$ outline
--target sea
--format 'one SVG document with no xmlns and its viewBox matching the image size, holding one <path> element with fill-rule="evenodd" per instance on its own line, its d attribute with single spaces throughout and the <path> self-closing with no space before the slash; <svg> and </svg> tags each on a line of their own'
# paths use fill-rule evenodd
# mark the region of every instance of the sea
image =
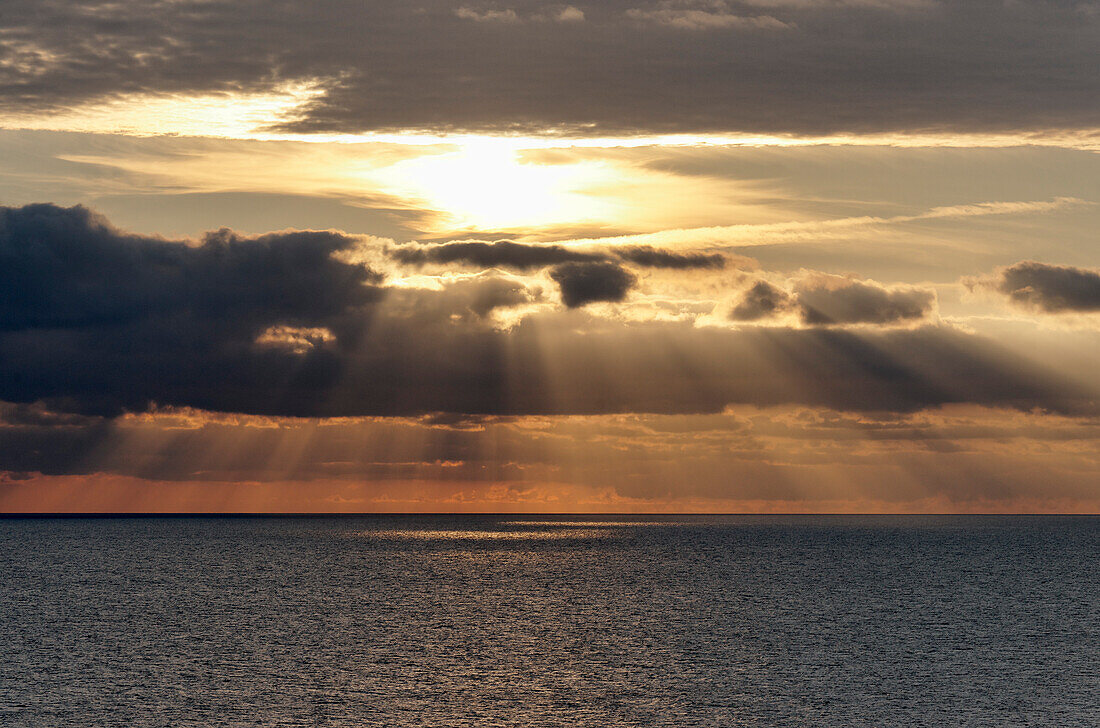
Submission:
<svg viewBox="0 0 1100 728">
<path fill-rule="evenodd" d="M 0 725 L 6 728 L 243 726 L 638 726 L 945 727 L 1100 726 L 1100 517 L 978 516 L 481 516 L 8 518 L 0 520 Z"/>
</svg>

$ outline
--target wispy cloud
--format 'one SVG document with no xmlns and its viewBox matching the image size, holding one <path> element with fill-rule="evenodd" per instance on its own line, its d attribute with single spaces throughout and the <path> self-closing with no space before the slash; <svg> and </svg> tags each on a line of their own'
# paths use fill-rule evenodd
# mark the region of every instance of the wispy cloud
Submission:
<svg viewBox="0 0 1100 728">
<path fill-rule="evenodd" d="M 900 225 L 924 220 L 953 219 L 1001 215 L 1050 213 L 1074 207 L 1096 204 L 1079 198 L 1061 197 L 1050 200 L 1006 202 L 988 202 L 932 208 L 922 213 L 884 217 L 872 216 L 861 216 L 814 221 L 720 226 L 671 230 L 643 234 L 558 241 L 563 245 L 657 245 L 673 247 L 681 246 L 696 248 L 734 246 L 770 245 L 779 243 L 813 241 L 844 234 L 856 229 Z"/>
</svg>

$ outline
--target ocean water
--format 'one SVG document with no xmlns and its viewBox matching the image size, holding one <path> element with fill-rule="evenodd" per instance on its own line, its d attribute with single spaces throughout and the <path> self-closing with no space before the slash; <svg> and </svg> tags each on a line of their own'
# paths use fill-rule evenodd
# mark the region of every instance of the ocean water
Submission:
<svg viewBox="0 0 1100 728">
<path fill-rule="evenodd" d="M 0 519 L 0 725 L 7 727 L 294 726 L 969 726 L 1100 726 L 1100 519 L 1048 517 L 573 517 L 478 516 L 472 517 Z"/>
</svg>

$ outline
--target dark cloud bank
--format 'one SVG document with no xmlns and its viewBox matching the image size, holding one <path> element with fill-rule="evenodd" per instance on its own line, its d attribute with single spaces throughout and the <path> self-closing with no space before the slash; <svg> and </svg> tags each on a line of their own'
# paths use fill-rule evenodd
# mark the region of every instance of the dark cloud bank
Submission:
<svg viewBox="0 0 1100 728">
<path fill-rule="evenodd" d="M 282 125 L 285 130 L 309 132 L 415 129 L 605 133 L 733 131 L 808 134 L 887 131 L 1007 131 L 1096 127 L 1100 77 L 1095 71 L 1100 18 L 1093 5 L 1075 0 L 1006 3 L 999 0 L 929 0 L 925 2 L 764 2 L 729 0 L 620 0 L 578 5 L 585 18 L 556 23 L 559 5 L 521 0 L 507 4 L 392 0 L 364 3 L 339 0 L 293 3 L 274 0 L 72 1 L 6 0 L 0 22 L 6 40 L 0 51 L 0 91 L 8 110 L 38 112 L 130 92 L 185 93 L 268 89 L 286 81 L 320 80 L 326 92 Z"/>
<path fill-rule="evenodd" d="M 448 264 L 458 263 L 481 268 L 503 267 L 527 270 L 563 263 L 592 262 L 605 261 L 607 257 L 599 253 L 572 250 L 559 245 L 534 245 L 503 240 L 494 242 L 472 241 L 463 241 L 426 245 L 410 245 L 390 248 L 389 255 L 399 262 L 407 265 Z"/>
<path fill-rule="evenodd" d="M 558 284 L 563 303 L 572 309 L 596 302 L 621 302 L 638 281 L 636 276 L 614 261 L 621 261 L 639 267 L 682 271 L 694 269 L 720 269 L 726 265 L 728 259 L 720 253 L 679 253 L 647 246 L 625 246 L 610 250 L 579 250 L 553 244 L 530 244 L 502 240 L 493 242 L 475 241 L 459 241 L 429 244 L 412 244 L 388 248 L 387 253 L 395 260 L 405 265 L 460 265 L 479 269 L 508 268 L 525 271 L 553 266 L 549 276 Z"/>
<path fill-rule="evenodd" d="M 481 268 L 502 267 L 525 271 L 565 263 L 595 263 L 619 260 L 643 268 L 678 270 L 703 269 L 721 269 L 727 264 L 727 257 L 719 253 L 679 253 L 647 246 L 623 246 L 610 250 L 580 250 L 553 244 L 532 244 L 501 240 L 492 242 L 478 241 L 459 241 L 429 244 L 411 244 L 389 248 L 389 255 L 400 263 L 408 265 L 443 264 L 459 264 Z"/>
<path fill-rule="evenodd" d="M 739 321 L 754 321 L 770 318 L 792 310 L 797 312 L 802 323 L 813 326 L 860 324 L 886 325 L 919 322 L 931 314 L 935 301 L 935 292 L 913 287 L 886 287 L 873 282 L 818 274 L 812 274 L 797 282 L 792 293 L 764 281 L 758 281 L 745 291 L 730 313 L 730 318 Z"/>
<path fill-rule="evenodd" d="M 720 269 L 726 265 L 727 259 L 724 255 L 717 253 L 679 253 L 654 248 L 650 246 L 626 246 L 614 251 L 614 255 L 625 261 L 641 267 L 674 270 L 707 269 Z"/>
<path fill-rule="evenodd" d="M 939 326 L 892 330 L 793 329 L 760 327 L 739 331 L 663 322 L 624 323 L 560 309 L 529 316 L 509 330 L 498 330 L 484 317 L 495 309 L 538 299 L 522 282 L 485 274 L 438 291 L 387 287 L 371 269 L 332 257 L 358 243 L 337 232 L 285 232 L 245 238 L 223 230 L 192 246 L 119 232 L 84 209 L 34 205 L 0 213 L 0 401 L 38 403 L 48 412 L 98 416 L 145 410 L 152 403 L 220 411 L 289 416 L 414 415 L 436 412 L 499 415 L 635 412 L 686 413 L 719 412 L 729 403 L 768 405 L 794 402 L 843 410 L 908 411 L 954 402 L 1071 412 L 1093 411 L 1093 394 L 1064 383 L 1051 372 L 1028 363 L 987 339 Z M 573 301 L 614 299 L 628 287 L 615 263 L 564 263 L 554 272 Z"/>
</svg>

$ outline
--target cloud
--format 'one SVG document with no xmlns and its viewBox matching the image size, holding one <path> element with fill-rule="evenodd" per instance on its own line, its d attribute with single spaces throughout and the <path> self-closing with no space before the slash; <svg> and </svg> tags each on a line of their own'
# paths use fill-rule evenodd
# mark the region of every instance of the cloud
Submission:
<svg viewBox="0 0 1100 728">
<path fill-rule="evenodd" d="M 298 327 L 281 325 L 270 327 L 257 337 L 255 341 L 258 345 L 284 348 L 296 354 L 303 354 L 332 342 L 334 337 L 331 331 L 322 327 Z"/>
<path fill-rule="evenodd" d="M 846 7 L 861 7 L 900 11 L 929 9 L 937 6 L 937 0 L 740 0 L 742 4 L 750 6 L 771 8 L 790 7 L 809 9 L 833 10 Z"/>
<path fill-rule="evenodd" d="M 934 291 L 911 286 L 885 286 L 873 281 L 809 271 L 796 279 L 791 293 L 765 281 L 758 281 L 744 293 L 730 313 L 731 320 L 751 321 L 778 316 L 795 310 L 803 324 L 813 326 L 860 324 L 888 325 L 919 322 L 929 317 L 937 300 Z"/>
<path fill-rule="evenodd" d="M 0 331 L 49 328 L 59 330 L 100 325 L 123 325 L 156 317 L 187 317 L 171 323 L 172 327 L 211 322 L 228 331 L 248 331 L 271 319 L 291 323 L 334 320 L 349 310 L 375 301 L 382 276 L 365 266 L 341 263 L 331 254 L 355 247 L 356 238 L 332 231 L 290 231 L 246 238 L 227 229 L 209 233 L 195 246 L 122 233 L 104 219 L 83 207 L 61 208 L 44 203 L 18 208 L 0 208 L 0 286 L 6 293 L 0 300 Z"/>
<path fill-rule="evenodd" d="M 664 0 L 648 8 L 631 8 L 626 11 L 626 16 L 635 20 L 652 22 L 678 29 L 695 31 L 737 28 L 780 30 L 790 28 L 787 24 L 771 16 L 746 16 L 735 13 L 723 0 L 711 0 L 707 2 L 684 0 Z"/>
<path fill-rule="evenodd" d="M 673 246 L 734 246 L 743 247 L 792 243 L 819 242 L 826 239 L 849 238 L 858 230 L 901 225 L 929 220 L 963 219 L 988 216 L 1051 213 L 1094 204 L 1085 200 L 1072 197 L 1056 197 L 1049 200 L 1019 201 L 999 201 L 929 208 L 921 213 L 888 217 L 860 216 L 808 221 L 729 225 L 679 229 L 668 229 L 650 233 L 639 233 L 600 238 L 579 238 L 568 241 L 571 246 L 588 246 L 602 244 L 610 247 L 662 245 Z"/>
<path fill-rule="evenodd" d="M 802 321 L 811 325 L 850 324 L 886 324 L 909 323 L 926 318 L 932 311 L 935 301 L 935 291 L 907 286 L 886 287 L 871 281 L 815 273 L 800 279 L 795 286 L 794 291 Z"/>
<path fill-rule="evenodd" d="M 559 286 L 563 303 L 570 308 L 576 308 L 594 302 L 618 302 L 624 300 L 628 292 L 636 284 L 636 277 L 628 271 L 613 263 L 601 262 L 597 263 L 565 263 L 551 269 L 550 276 Z"/>
<path fill-rule="evenodd" d="M 417 418 L 363 418 L 329 421 L 231 416 L 191 410 L 163 411 L 99 423 L 105 434 L 77 439 L 72 431 L 92 424 L 40 431 L 32 441 L 27 426 L 6 424 L 0 403 L 0 502 L 3 511 L 205 509 L 215 504 L 222 509 L 252 511 L 260 504 L 273 511 L 300 512 L 338 507 L 360 511 L 376 508 L 401 511 L 455 509 L 503 510 L 481 499 L 498 488 L 510 490 L 509 508 L 621 511 L 755 510 L 842 509 L 942 512 L 951 510 L 1095 512 L 1097 465 L 1093 457 L 1100 431 L 1093 422 L 1075 418 L 974 407 L 949 407 L 941 411 L 895 416 L 843 413 L 816 407 L 737 408 L 725 413 L 698 415 L 612 415 L 599 417 L 515 418 L 435 414 Z M 17 443 L 48 449 L 53 453 L 24 451 Z M 587 493 L 576 501 L 578 485 Z"/>
<path fill-rule="evenodd" d="M 998 270 L 990 279 L 964 279 L 964 283 L 971 288 L 986 287 L 1005 295 L 1014 304 L 1045 313 L 1093 312 L 1100 311 L 1100 271 L 1070 266 L 1053 265 L 1032 261 L 1023 261 Z"/>
<path fill-rule="evenodd" d="M 197 245 L 123 233 L 87 209 L 38 204 L 0 210 L 0 328 L 7 353 L 16 367 L 37 355 L 43 356 L 43 370 L 28 369 L 8 387 L 33 391 L 40 385 L 50 391 L 47 372 L 63 360 L 80 367 L 89 388 L 79 410 L 100 411 L 95 399 L 102 398 L 102 412 L 147 406 L 141 383 L 165 377 L 164 386 L 203 386 L 189 379 L 192 368 L 216 379 L 215 371 L 223 365 L 228 389 L 234 376 L 248 378 L 248 369 L 271 363 L 271 380 L 324 377 L 338 362 L 333 352 L 338 337 L 352 337 L 363 310 L 379 300 L 382 276 L 366 266 L 343 262 L 333 255 L 356 247 L 356 238 L 332 231 L 292 231 L 247 237 L 225 229 L 207 234 Z M 116 376 L 134 377 L 134 386 L 98 388 L 93 382 L 113 381 Z M 25 356 L 17 354 L 20 342 L 42 348 Z M 78 364 L 83 347 L 89 348 L 88 369 Z"/>
<path fill-rule="evenodd" d="M 574 6 L 568 5 L 554 12 L 554 18 L 557 22 L 572 23 L 582 22 L 586 19 L 584 12 Z"/>
<path fill-rule="evenodd" d="M 519 17 L 513 9 L 489 9 L 480 11 L 466 7 L 460 7 L 454 11 L 455 16 L 467 20 L 478 22 L 511 23 L 515 23 L 519 22 Z"/>
<path fill-rule="evenodd" d="M 18 118 L 104 102 L 124 94 L 173 95 L 263 94 L 291 83 L 315 83 L 318 95 L 287 114 L 255 122 L 301 133 L 409 130 L 567 133 L 588 135 L 734 132 L 807 135 L 937 131 L 1023 134 L 1096 127 L 1100 80 L 1094 70 L 1096 23 L 1071 2 L 1005 3 L 995 0 L 935 3 L 933 11 L 894 12 L 920 3 L 772 1 L 681 3 L 610 0 L 586 12 L 584 22 L 511 22 L 543 17 L 577 21 L 581 12 L 551 4 L 505 8 L 430 2 L 414 8 L 400 0 L 359 3 L 268 4 L 217 0 L 149 3 L 137 2 L 6 0 L 1 21 L 5 42 L 0 54 L 0 86 L 8 126 Z M 637 73 L 637 58 L 646 58 L 646 73 Z M 355 33 L 333 34 L 331 28 L 356 28 Z"/>
<path fill-rule="evenodd" d="M 585 13 L 572 5 L 551 5 L 533 13 L 526 14 L 522 17 L 512 8 L 490 8 L 482 10 L 464 6 L 455 10 L 454 15 L 459 18 L 481 23 L 496 23 L 513 24 L 526 21 L 537 22 L 578 23 L 585 21 Z"/>
<path fill-rule="evenodd" d="M 522 281 L 490 275 L 484 275 L 475 277 L 462 279 L 450 283 L 445 289 L 446 298 L 455 302 L 443 304 L 454 315 L 465 310 L 480 318 L 485 318 L 495 310 L 501 308 L 510 308 L 536 302 L 541 299 L 541 291 L 530 288 Z"/>
<path fill-rule="evenodd" d="M 752 321 L 775 316 L 789 309 L 792 305 L 791 295 L 785 291 L 765 281 L 758 281 L 746 291 L 730 313 L 730 318 L 739 321 Z"/>
<path fill-rule="evenodd" d="M 585 263 L 608 262 L 618 259 L 642 267 L 678 270 L 697 269 L 717 269 L 725 266 L 727 257 L 719 253 L 684 253 L 665 250 L 646 245 L 616 247 L 604 250 L 582 249 L 553 244 L 531 244 L 502 240 L 493 242 L 473 241 L 461 241 L 427 244 L 413 244 L 391 247 L 387 252 L 394 260 L 407 265 L 446 264 L 455 263 L 483 268 L 501 267 L 528 270 L 566 263 Z"/>
<path fill-rule="evenodd" d="M 599 253 L 580 251 L 557 245 L 534 245 L 503 240 L 494 242 L 462 241 L 425 245 L 414 244 L 390 248 L 389 256 L 402 263 L 412 265 L 460 263 L 486 268 L 505 267 L 526 270 L 569 262 L 596 262 L 606 260 L 606 256 Z"/>
<path fill-rule="evenodd" d="M 657 249 L 651 246 L 625 246 L 627 247 L 614 249 L 614 253 L 621 259 L 642 267 L 658 268 L 678 270 L 693 269 L 718 269 L 724 267 L 727 262 L 726 257 L 719 253 L 679 253 Z"/>
<path fill-rule="evenodd" d="M 36 205 L 1 210 L 0 222 L 0 401 L 91 417 L 146 411 L 153 406 L 296 417 L 419 416 L 435 412 L 480 415 L 542 415 L 632 412 L 717 413 L 730 404 L 767 405 L 796 403 L 842 410 L 911 411 L 956 402 L 1073 413 L 1096 411 L 1096 393 L 1007 351 L 989 339 L 940 326 L 880 330 L 824 328 L 750 327 L 738 330 L 679 322 L 621 322 L 578 311 L 542 307 L 502 328 L 493 318 L 501 309 L 538 301 L 540 294 L 524 282 L 492 274 L 455 280 L 433 289 L 388 286 L 368 267 L 349 262 L 362 240 L 335 231 L 283 232 L 248 237 L 224 229 L 191 244 L 120 232 L 86 209 Z M 551 271 L 567 306 L 626 297 L 635 277 L 614 262 L 563 263 Z M 30 447 L 37 430 L 21 429 L 20 447 Z"/>
</svg>

